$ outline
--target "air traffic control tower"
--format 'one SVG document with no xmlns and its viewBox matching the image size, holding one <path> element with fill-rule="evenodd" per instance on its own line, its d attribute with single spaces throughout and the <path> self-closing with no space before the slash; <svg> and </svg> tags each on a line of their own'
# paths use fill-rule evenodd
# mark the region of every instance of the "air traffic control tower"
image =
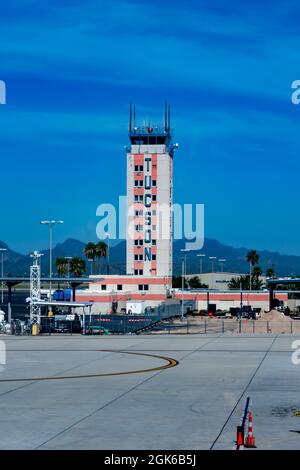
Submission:
<svg viewBox="0 0 300 470">
<path fill-rule="evenodd" d="M 135 107 L 130 106 L 130 114 L 129 131 L 130 147 L 127 152 L 127 274 L 139 276 L 165 276 L 169 278 L 172 276 L 172 204 L 173 182 L 173 158 L 174 148 L 171 137 L 170 114 L 170 107 L 166 103 L 163 122 L 162 126 L 154 125 L 137 125 Z"/>
</svg>

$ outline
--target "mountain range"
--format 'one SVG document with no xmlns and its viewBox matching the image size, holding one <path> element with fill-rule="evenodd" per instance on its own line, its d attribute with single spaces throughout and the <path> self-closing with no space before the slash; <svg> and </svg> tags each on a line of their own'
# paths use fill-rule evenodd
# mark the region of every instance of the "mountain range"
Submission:
<svg viewBox="0 0 300 470">
<path fill-rule="evenodd" d="M 216 260 L 221 259 L 226 259 L 224 266 L 224 271 L 231 272 L 247 273 L 249 269 L 245 259 L 249 248 L 236 248 L 223 244 L 216 240 L 207 238 L 201 251 L 205 256 L 203 259 L 203 272 L 211 272 L 212 266 L 209 256 L 217 256 L 214 265 L 214 271 L 220 270 L 220 263 Z M 283 276 L 296 276 L 300 274 L 300 256 L 283 255 L 277 252 L 272 252 L 265 250 L 257 251 L 260 257 L 260 266 L 264 272 L 272 266 L 275 270 L 276 275 Z M 30 255 L 23 255 L 18 253 L 13 250 L 5 243 L 0 241 L 0 248 L 5 248 L 8 250 L 4 254 L 4 275 L 15 276 L 28 276 L 30 266 L 32 262 Z M 84 257 L 83 253 L 85 245 L 83 242 L 70 238 L 65 241 L 56 245 L 53 249 L 53 256 L 54 264 L 57 257 L 66 257 L 75 256 Z M 126 274 L 126 241 L 121 242 L 110 248 L 110 274 Z M 174 275 L 180 275 L 182 254 L 181 249 L 185 248 L 185 240 L 181 240 L 173 242 L 173 257 L 174 261 L 173 266 Z M 187 273 L 199 273 L 200 269 L 199 257 L 197 257 L 198 251 L 191 251 L 187 253 Z M 42 251 L 43 255 L 42 260 L 42 275 L 48 275 L 49 271 L 49 249 Z M 106 259 L 100 260 L 100 273 L 106 273 Z M 87 266 L 87 273 L 91 268 Z"/>
</svg>

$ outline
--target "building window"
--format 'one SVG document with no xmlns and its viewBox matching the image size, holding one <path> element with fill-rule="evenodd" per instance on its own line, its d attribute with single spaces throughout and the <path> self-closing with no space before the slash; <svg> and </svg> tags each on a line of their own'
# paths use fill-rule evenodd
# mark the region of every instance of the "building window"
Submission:
<svg viewBox="0 0 300 470">
<path fill-rule="evenodd" d="M 139 180 L 139 186 L 142 187 L 143 187 L 143 180 Z"/>
<path fill-rule="evenodd" d="M 139 171 L 143 171 L 143 165 L 140 165 L 139 167 Z"/>
<path fill-rule="evenodd" d="M 136 170 L 134 171 L 138 171 L 139 168 L 138 165 L 135 165 L 134 169 Z"/>
<path fill-rule="evenodd" d="M 134 272 L 135 275 L 143 275 L 143 269 L 135 269 Z"/>
<path fill-rule="evenodd" d="M 135 254 L 134 256 L 134 260 L 137 261 L 139 256 L 140 255 Z"/>
<path fill-rule="evenodd" d="M 117 289 L 118 291 L 122 291 L 122 286 L 120 283 L 118 286 L 117 284 Z"/>
<path fill-rule="evenodd" d="M 156 231 L 156 225 L 153 225 L 152 227 L 153 231 Z"/>
<path fill-rule="evenodd" d="M 153 254 L 152 256 L 152 260 L 155 261 L 156 259 L 156 254 Z"/>
<path fill-rule="evenodd" d="M 139 199 L 138 195 L 135 195 L 134 198 L 135 201 L 138 201 Z"/>
<path fill-rule="evenodd" d="M 139 284 L 138 286 L 138 290 L 140 291 L 149 290 L 149 285 L 145 285 Z"/>
<path fill-rule="evenodd" d="M 143 195 L 139 195 L 139 201 L 142 202 L 143 202 Z"/>
<path fill-rule="evenodd" d="M 156 210 L 153 210 L 152 213 L 153 216 L 156 216 Z"/>
<path fill-rule="evenodd" d="M 106 290 L 107 288 L 108 287 L 104 284 L 101 285 L 101 290 Z"/>
<path fill-rule="evenodd" d="M 139 256 L 139 260 L 142 261 L 143 261 L 143 254 L 140 254 Z"/>
<path fill-rule="evenodd" d="M 152 196 L 152 200 L 155 201 L 157 200 L 157 198 L 155 194 L 153 195 Z"/>
<path fill-rule="evenodd" d="M 153 239 L 152 241 L 152 245 L 154 245 L 155 247 L 156 243 L 156 239 Z"/>
<path fill-rule="evenodd" d="M 156 180 L 153 180 L 152 183 L 153 186 L 156 186 Z"/>
<path fill-rule="evenodd" d="M 138 185 L 138 180 L 136 180 L 134 182 L 136 188 Z"/>
</svg>

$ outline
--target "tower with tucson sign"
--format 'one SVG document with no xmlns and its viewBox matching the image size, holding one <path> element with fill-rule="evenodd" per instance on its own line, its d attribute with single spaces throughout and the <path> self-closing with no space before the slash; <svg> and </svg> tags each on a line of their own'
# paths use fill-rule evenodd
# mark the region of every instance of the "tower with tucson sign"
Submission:
<svg viewBox="0 0 300 470">
<path fill-rule="evenodd" d="M 173 156 L 174 146 L 172 145 L 170 119 L 170 107 L 166 103 L 163 125 L 137 125 L 135 109 L 130 106 L 129 139 L 131 144 L 127 154 L 127 271 L 127 275 L 159 277 L 164 276 L 168 278 L 172 277 L 172 195 L 173 189 L 172 176 Z"/>
</svg>

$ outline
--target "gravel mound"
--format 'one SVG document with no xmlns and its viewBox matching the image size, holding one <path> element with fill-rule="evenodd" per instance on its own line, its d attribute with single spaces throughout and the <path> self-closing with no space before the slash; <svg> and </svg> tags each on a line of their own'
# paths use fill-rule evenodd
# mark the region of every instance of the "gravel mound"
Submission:
<svg viewBox="0 0 300 470">
<path fill-rule="evenodd" d="M 261 316 L 260 320 L 269 321 L 288 322 L 292 321 L 290 317 L 286 316 L 282 313 L 274 309 L 267 313 L 265 313 Z"/>
</svg>

